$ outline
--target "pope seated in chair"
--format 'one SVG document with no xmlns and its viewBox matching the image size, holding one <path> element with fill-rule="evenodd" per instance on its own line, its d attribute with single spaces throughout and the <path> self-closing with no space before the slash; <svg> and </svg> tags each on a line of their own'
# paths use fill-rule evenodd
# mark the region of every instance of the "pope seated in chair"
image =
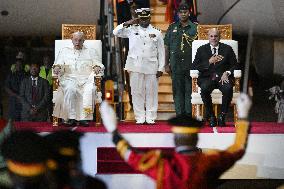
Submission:
<svg viewBox="0 0 284 189">
<path fill-rule="evenodd" d="M 53 114 L 53 116 L 67 120 L 66 124 L 70 126 L 74 126 L 78 123 L 83 126 L 88 126 L 88 120 L 93 120 L 93 113 L 95 102 L 100 104 L 101 98 L 101 92 L 97 93 L 95 84 L 94 80 L 94 76 L 99 72 L 103 72 L 104 67 L 102 63 L 98 53 L 95 49 L 87 48 L 83 45 L 84 43 L 84 32 L 76 32 L 72 34 L 72 39 L 73 47 L 65 47 L 60 50 L 55 61 L 53 68 L 53 74 L 58 76 L 59 86 L 56 95 L 53 100 L 55 104 Z"/>
</svg>

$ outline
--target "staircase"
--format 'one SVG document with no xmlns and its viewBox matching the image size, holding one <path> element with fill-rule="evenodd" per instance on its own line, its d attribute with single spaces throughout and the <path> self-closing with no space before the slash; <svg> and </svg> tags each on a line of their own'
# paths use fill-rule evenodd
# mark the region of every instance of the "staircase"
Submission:
<svg viewBox="0 0 284 189">
<path fill-rule="evenodd" d="M 168 74 L 164 73 L 162 77 L 161 76 L 159 80 L 158 99 L 158 115 L 157 120 L 166 120 L 175 115 L 175 111 L 173 98 L 172 89 L 172 83 L 171 78 Z M 166 7 L 163 3 L 158 0 L 150 0 L 152 12 L 151 10 L 151 24 L 156 27 L 160 29 L 163 33 L 165 33 L 169 25 L 165 20 Z M 125 108 L 125 120 L 127 121 L 131 121 L 135 120 L 133 110 L 129 106 L 124 106 L 128 108 Z M 116 26 L 116 22 L 114 25 Z"/>
</svg>

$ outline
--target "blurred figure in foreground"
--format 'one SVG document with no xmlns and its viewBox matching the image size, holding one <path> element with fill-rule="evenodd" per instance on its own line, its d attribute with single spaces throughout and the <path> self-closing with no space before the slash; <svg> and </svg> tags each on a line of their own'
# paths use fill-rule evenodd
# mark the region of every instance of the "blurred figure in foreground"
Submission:
<svg viewBox="0 0 284 189">
<path fill-rule="evenodd" d="M 45 143 L 43 138 L 35 133 L 31 131 L 16 131 L 8 137 L 5 140 L 2 145 L 1 150 L 4 157 L 12 184 L 12 188 L 19 189 L 55 189 L 56 187 L 55 181 L 50 173 L 47 168 L 48 156 Z"/>
<path fill-rule="evenodd" d="M 219 177 L 244 155 L 247 141 L 249 127 L 249 123 L 247 120 L 249 110 L 251 106 L 251 102 L 248 96 L 242 93 L 237 102 L 237 106 L 239 119 L 236 125 L 236 135 L 234 143 L 225 150 L 221 151 L 213 150 L 206 152 L 201 152 L 196 146 L 198 139 L 198 131 L 203 124 L 200 122 L 186 115 L 182 115 L 168 120 L 168 122 L 172 127 L 172 131 L 174 135 L 175 146 L 175 151 L 171 154 L 165 154 L 160 150 L 154 150 L 144 153 L 138 153 L 133 150 L 131 146 L 120 134 L 117 129 L 116 117 L 114 111 L 106 102 L 102 103 L 100 110 L 103 122 L 108 132 L 113 133 L 113 141 L 115 144 L 120 155 L 131 167 L 144 173 L 156 181 L 157 185 L 157 188 L 175 189 L 178 185 L 180 189 L 197 188 L 215 188 Z"/>
<path fill-rule="evenodd" d="M 66 189 L 64 188 L 73 189 L 87 189 L 92 188 L 101 189 L 105 189 L 106 185 L 101 181 L 99 179 L 88 176 L 83 173 L 82 166 L 80 147 L 80 138 L 82 135 L 81 133 L 70 131 L 60 131 L 50 134 L 45 137 L 49 147 L 51 159 L 55 162 L 56 166 L 51 167 L 56 176 L 56 178 L 58 185 L 58 189 Z"/>
</svg>

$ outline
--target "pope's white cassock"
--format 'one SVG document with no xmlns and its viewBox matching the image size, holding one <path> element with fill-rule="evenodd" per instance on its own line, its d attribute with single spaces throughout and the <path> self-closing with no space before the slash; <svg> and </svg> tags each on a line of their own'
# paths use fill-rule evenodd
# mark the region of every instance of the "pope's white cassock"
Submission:
<svg viewBox="0 0 284 189">
<path fill-rule="evenodd" d="M 124 38 L 129 38 L 129 50 L 126 62 L 125 69 L 129 72 L 130 78 L 131 93 L 132 97 L 133 107 L 134 112 L 136 121 L 140 123 L 149 120 L 155 120 L 157 116 L 158 102 L 158 79 L 156 76 L 157 71 L 164 71 L 165 57 L 163 37 L 161 31 L 155 28 L 151 24 L 146 28 L 144 28 L 139 25 L 132 25 L 128 27 L 124 27 L 122 23 L 115 28 L 113 32 L 116 36 Z M 146 106 L 146 112 L 144 111 Z"/>
<path fill-rule="evenodd" d="M 63 118 L 65 120 L 71 119 L 80 120 L 93 120 L 93 113 L 95 102 L 101 99 L 101 94 L 96 94 L 96 88 L 94 78 L 95 74 L 92 68 L 97 65 L 103 69 L 104 67 L 98 54 L 95 49 L 90 49 L 83 46 L 81 50 L 77 50 L 72 47 L 66 47 L 60 50 L 55 61 L 54 66 L 59 65 L 61 68 L 61 72 L 58 76 L 59 80 L 59 85 L 56 96 L 54 100 L 55 105 L 53 115 L 59 118 Z"/>
</svg>

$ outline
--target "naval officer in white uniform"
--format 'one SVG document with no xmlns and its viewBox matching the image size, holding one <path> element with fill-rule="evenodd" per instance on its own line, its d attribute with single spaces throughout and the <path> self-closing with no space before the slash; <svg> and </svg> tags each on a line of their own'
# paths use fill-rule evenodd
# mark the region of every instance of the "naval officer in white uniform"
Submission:
<svg viewBox="0 0 284 189">
<path fill-rule="evenodd" d="M 124 38 L 129 38 L 129 50 L 126 62 L 125 68 L 128 72 L 130 76 L 130 83 L 133 106 L 136 122 L 138 124 L 148 123 L 149 124 L 154 124 L 157 117 L 158 101 L 158 78 L 163 74 L 164 68 L 164 62 L 165 58 L 163 37 L 161 31 L 157 29 L 150 24 L 151 17 L 150 17 L 150 8 L 143 8 L 135 10 L 139 18 L 130 20 L 117 26 L 112 33 L 116 36 Z"/>
</svg>

